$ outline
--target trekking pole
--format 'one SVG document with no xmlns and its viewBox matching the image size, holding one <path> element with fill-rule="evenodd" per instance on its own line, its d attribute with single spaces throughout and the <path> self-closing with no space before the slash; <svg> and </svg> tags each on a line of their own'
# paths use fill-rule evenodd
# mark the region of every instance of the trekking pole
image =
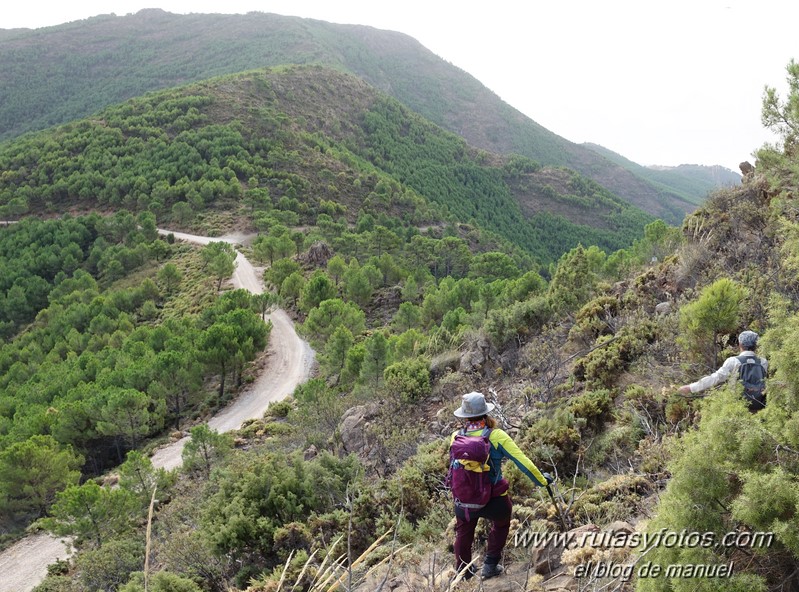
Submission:
<svg viewBox="0 0 799 592">
<path fill-rule="evenodd" d="M 561 528 L 561 532 L 566 532 L 567 530 L 565 522 L 560 509 L 559 505 L 555 499 L 553 492 L 549 483 L 546 484 L 546 489 L 549 495 L 556 510 L 556 513 L 558 517 Z"/>
</svg>

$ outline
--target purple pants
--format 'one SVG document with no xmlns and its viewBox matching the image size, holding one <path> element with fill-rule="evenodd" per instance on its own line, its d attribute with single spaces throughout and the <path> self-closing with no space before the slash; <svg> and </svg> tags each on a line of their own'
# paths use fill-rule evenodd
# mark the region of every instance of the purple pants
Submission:
<svg viewBox="0 0 799 592">
<path fill-rule="evenodd" d="M 510 527 L 512 508 L 512 502 L 509 495 L 493 497 L 486 506 L 478 510 L 469 510 L 468 521 L 464 510 L 456 506 L 455 511 L 456 520 L 454 549 L 456 570 L 460 571 L 463 567 L 472 561 L 472 546 L 478 519 L 482 517 L 492 522 L 488 537 L 486 553 L 486 563 L 496 565 L 500 559 L 508 537 Z"/>
</svg>

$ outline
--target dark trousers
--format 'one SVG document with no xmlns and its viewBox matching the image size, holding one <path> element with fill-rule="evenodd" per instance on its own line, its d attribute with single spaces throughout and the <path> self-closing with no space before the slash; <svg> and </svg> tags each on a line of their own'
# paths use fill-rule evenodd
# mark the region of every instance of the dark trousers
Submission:
<svg viewBox="0 0 799 592">
<path fill-rule="evenodd" d="M 465 510 L 455 506 L 455 512 L 456 520 L 454 549 L 456 569 L 459 571 L 472 561 L 472 547 L 479 517 L 492 521 L 488 537 L 485 563 L 496 565 L 500 559 L 508 537 L 510 527 L 512 508 L 512 503 L 509 495 L 493 497 L 486 506 L 478 510 L 469 510 L 467 520 Z"/>
</svg>

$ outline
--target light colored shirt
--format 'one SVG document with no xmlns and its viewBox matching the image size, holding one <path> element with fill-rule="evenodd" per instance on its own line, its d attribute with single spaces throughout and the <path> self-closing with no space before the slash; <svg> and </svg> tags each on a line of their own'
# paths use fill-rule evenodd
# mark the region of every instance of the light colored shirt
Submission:
<svg viewBox="0 0 799 592">
<path fill-rule="evenodd" d="M 692 393 L 700 392 L 717 385 L 725 381 L 731 376 L 738 377 L 738 368 L 742 365 L 737 356 L 733 356 L 726 359 L 722 366 L 712 374 L 703 377 L 689 385 L 690 389 Z M 768 369 L 768 363 L 765 358 L 757 357 L 766 372 Z M 746 350 L 741 352 L 739 355 L 746 356 L 754 356 L 754 352 Z"/>
</svg>

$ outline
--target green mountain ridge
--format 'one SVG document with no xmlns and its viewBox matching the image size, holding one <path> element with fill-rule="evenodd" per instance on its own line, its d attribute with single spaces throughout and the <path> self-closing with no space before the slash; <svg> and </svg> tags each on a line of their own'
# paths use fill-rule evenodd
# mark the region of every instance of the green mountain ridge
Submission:
<svg viewBox="0 0 799 592">
<path fill-rule="evenodd" d="M 673 192 L 679 194 L 685 199 L 699 205 L 709 193 L 721 187 L 727 187 L 740 184 L 742 176 L 724 167 L 683 164 L 676 166 L 643 166 L 633 162 L 621 155 L 599 145 L 585 142 L 583 145 L 610 160 L 625 168 L 635 175 L 666 192 Z"/>
<path fill-rule="evenodd" d="M 84 117 L 104 106 L 154 90 L 223 74 L 289 63 L 322 63 L 349 71 L 396 98 L 430 120 L 466 138 L 472 146 L 503 154 L 517 153 L 546 165 L 571 167 L 641 209 L 674 224 L 695 207 L 697 195 L 691 200 L 656 187 L 597 154 L 550 132 L 505 103 L 472 76 L 438 57 L 407 35 L 365 27 L 259 13 L 243 15 L 176 15 L 152 9 L 122 17 L 106 15 L 44 29 L 4 31 L 0 39 L 0 77 L 7 82 L 0 91 L 0 138 L 10 138 L 21 133 Z"/>
<path fill-rule="evenodd" d="M 278 208 L 297 210 L 302 223 L 313 223 L 329 201 L 354 224 L 359 211 L 391 213 L 419 225 L 450 217 L 461 223 L 473 223 L 513 244 L 546 265 L 579 243 L 595 244 L 611 251 L 631 245 L 654 218 L 629 205 L 595 183 L 567 169 L 546 169 L 522 157 L 504 158 L 469 147 L 464 140 L 436 126 L 354 76 L 318 66 L 294 66 L 219 78 L 129 101 L 84 120 L 0 144 L 0 166 L 7 171 L 0 180 L 0 206 L 4 210 L 55 211 L 94 198 L 101 207 L 134 207 L 169 215 L 179 203 L 200 211 L 219 199 L 265 193 Z M 422 200 L 436 205 L 432 208 L 411 205 Z"/>
</svg>

